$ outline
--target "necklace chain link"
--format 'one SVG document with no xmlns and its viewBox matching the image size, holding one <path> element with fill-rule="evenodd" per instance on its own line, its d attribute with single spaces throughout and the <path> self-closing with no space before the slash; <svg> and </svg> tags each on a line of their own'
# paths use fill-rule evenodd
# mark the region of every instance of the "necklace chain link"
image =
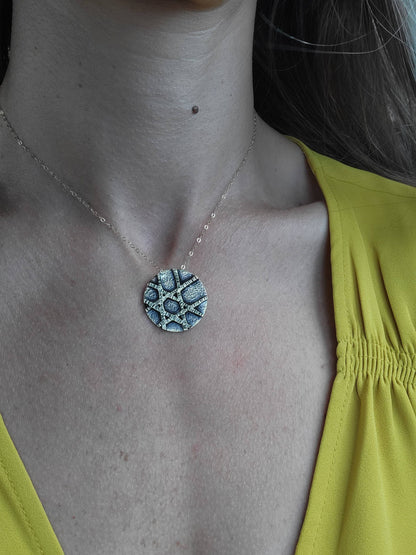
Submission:
<svg viewBox="0 0 416 555">
<path fill-rule="evenodd" d="M 135 252 L 143 257 L 154 267 L 160 271 L 163 269 L 158 265 L 143 252 L 131 241 L 124 235 L 110 222 L 93 208 L 91 204 L 84 199 L 74 190 L 61 179 L 55 172 L 50 169 L 46 163 L 39 159 L 23 141 L 18 135 L 8 119 L 2 107 L 0 105 L 0 115 L 4 121 L 7 127 L 14 137 L 18 145 L 22 147 L 52 178 L 60 184 L 63 189 L 90 211 L 95 218 L 101 223 L 108 227 L 112 232 Z M 212 221 L 216 216 L 216 211 L 227 196 L 230 188 L 234 182 L 247 160 L 249 153 L 254 145 L 256 137 L 257 118 L 254 110 L 253 125 L 253 131 L 250 144 L 239 166 L 228 183 L 215 206 L 212 210 L 209 218 L 203 226 L 200 233 L 195 240 L 191 248 L 185 258 L 184 263 L 180 266 L 181 270 L 185 270 L 186 257 L 193 257 L 194 249 L 197 244 L 200 244 L 205 233 L 209 228 Z"/>
</svg>

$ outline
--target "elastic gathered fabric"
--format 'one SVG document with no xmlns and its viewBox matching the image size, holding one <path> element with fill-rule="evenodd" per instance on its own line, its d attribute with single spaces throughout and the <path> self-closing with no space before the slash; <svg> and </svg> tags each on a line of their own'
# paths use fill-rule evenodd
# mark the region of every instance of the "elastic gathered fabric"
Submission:
<svg viewBox="0 0 416 555">
<path fill-rule="evenodd" d="M 305 517 L 295 555 L 402 555 L 415 553 L 416 539 L 416 374 L 416 188 L 343 164 L 315 152 L 295 138 L 289 137 L 301 147 L 323 191 L 329 216 L 333 297 L 337 339 L 337 367 L 332 389 Z"/>
</svg>

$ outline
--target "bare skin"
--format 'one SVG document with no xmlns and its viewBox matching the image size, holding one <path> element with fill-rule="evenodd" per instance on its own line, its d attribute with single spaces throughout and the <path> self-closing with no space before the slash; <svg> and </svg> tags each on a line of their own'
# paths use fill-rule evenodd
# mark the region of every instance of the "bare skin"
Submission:
<svg viewBox="0 0 416 555">
<path fill-rule="evenodd" d="M 0 230 L 2 259 L 0 317 L 1 381 L 0 410 L 65 552 L 91 555 L 122 553 L 217 555 L 293 554 L 303 519 L 335 363 L 335 336 L 331 295 L 327 214 L 323 197 L 300 149 L 259 119 L 257 144 L 189 268 L 202 277 L 209 293 L 208 313 L 195 329 L 181 335 L 164 333 L 152 326 L 138 303 L 143 287 L 156 271 L 143 259 L 137 259 L 82 207 L 71 199 L 13 141 L 4 126 L 0 126 Z M 0 102 L 29 146 L 155 260 L 167 267 L 178 265 L 248 146 L 251 133 L 253 99 L 249 56 L 255 1 L 198 2 L 92 1 L 75 3 L 47 1 L 42 3 L 16 1 L 11 64 L 0 93 Z M 195 103 L 201 108 L 197 115 L 190 112 Z"/>
</svg>

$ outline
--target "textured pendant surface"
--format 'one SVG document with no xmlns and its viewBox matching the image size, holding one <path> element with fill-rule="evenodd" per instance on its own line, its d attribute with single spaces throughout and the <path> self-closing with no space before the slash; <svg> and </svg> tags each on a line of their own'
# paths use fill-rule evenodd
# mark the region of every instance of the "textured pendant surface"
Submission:
<svg viewBox="0 0 416 555">
<path fill-rule="evenodd" d="M 147 285 L 143 299 L 146 314 L 155 325 L 166 331 L 175 332 L 185 331 L 195 326 L 205 314 L 207 303 L 207 293 L 203 284 L 197 276 L 185 270 L 175 269 L 161 270 Z"/>
</svg>

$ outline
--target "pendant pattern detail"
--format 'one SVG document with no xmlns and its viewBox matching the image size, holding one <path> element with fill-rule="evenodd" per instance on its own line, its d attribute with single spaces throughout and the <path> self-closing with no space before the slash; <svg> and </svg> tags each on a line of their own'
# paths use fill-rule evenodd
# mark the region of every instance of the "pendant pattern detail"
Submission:
<svg viewBox="0 0 416 555">
<path fill-rule="evenodd" d="M 187 271 L 178 269 L 160 270 L 160 272 L 147 284 L 143 299 L 146 314 L 155 325 L 166 331 L 175 332 L 183 332 L 195 326 L 204 315 L 207 307 L 207 293 L 205 287 L 198 277 Z"/>
</svg>

